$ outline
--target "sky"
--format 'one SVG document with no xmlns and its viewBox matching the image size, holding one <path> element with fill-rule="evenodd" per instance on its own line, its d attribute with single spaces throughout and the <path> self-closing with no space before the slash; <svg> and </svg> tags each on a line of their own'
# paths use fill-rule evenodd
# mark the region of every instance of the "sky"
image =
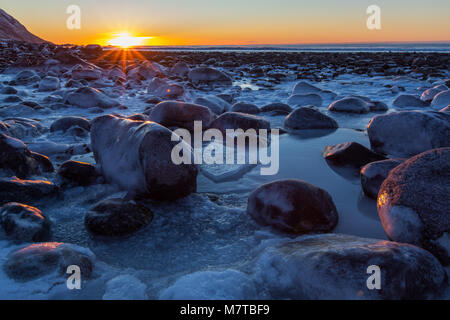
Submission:
<svg viewBox="0 0 450 320">
<path fill-rule="evenodd" d="M 134 36 L 149 37 L 144 44 L 151 45 L 235 45 L 340 43 L 450 41 L 450 0 L 444 0 L 293 0 L 45 0 L 0 0 L 0 7 L 24 24 L 29 31 L 46 40 L 60 44 L 66 43 L 83 44 L 98 43 L 104 45 L 116 34 L 126 31 Z M 378 5 L 381 10 L 381 30 L 369 30 L 366 25 L 367 17 L 366 10 L 369 5 Z M 81 10 L 81 29 L 72 31 L 66 27 L 66 20 L 70 17 L 65 11 L 69 5 L 78 5 Z"/>
</svg>

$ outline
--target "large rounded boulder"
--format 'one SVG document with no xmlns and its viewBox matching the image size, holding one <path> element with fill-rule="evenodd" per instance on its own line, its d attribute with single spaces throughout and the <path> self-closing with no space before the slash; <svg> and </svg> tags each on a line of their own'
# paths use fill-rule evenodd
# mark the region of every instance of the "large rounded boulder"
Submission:
<svg viewBox="0 0 450 320">
<path fill-rule="evenodd" d="M 399 242 L 404 242 L 414 244 L 429 250 L 445 265 L 450 264 L 450 212 L 449 208 L 450 198 L 450 148 L 441 148 L 428 151 L 411 158 L 391 171 L 388 177 L 382 184 L 378 195 L 377 208 L 383 227 L 390 239 Z"/>
<path fill-rule="evenodd" d="M 198 67 L 193 69 L 188 73 L 188 77 L 190 81 L 194 84 L 213 84 L 232 85 L 232 79 L 224 73 L 214 68 L 208 67 Z"/>
<path fill-rule="evenodd" d="M 165 101 L 156 105 L 152 110 L 150 116 L 151 120 L 167 127 L 176 127 L 185 128 L 192 131 L 194 128 L 194 121 L 202 121 L 202 128 L 208 128 L 215 117 L 213 115 L 209 108 L 200 105 L 174 101 Z"/>
<path fill-rule="evenodd" d="M 13 203 L 8 203 L 0 207 L 0 224 L 6 235 L 10 238 L 18 241 L 29 242 L 38 242 L 48 240 L 50 233 L 50 221 L 40 210 L 34 207 L 18 203 L 12 202 Z"/>
<path fill-rule="evenodd" d="M 67 269 L 70 265 L 75 265 L 79 267 L 81 272 L 81 279 L 89 279 L 94 269 L 95 255 L 88 249 L 70 244 L 54 242 L 48 242 L 46 243 L 40 243 L 32 244 L 9 254 L 7 259 L 2 268 L 10 278 L 20 281 L 29 281 L 46 275 L 55 272 L 60 275 L 66 275 Z"/>
<path fill-rule="evenodd" d="M 336 121 L 330 117 L 321 113 L 321 112 L 315 109 L 307 107 L 302 107 L 296 109 L 289 114 L 285 119 L 284 126 L 289 129 L 299 130 L 308 129 L 335 129 L 339 127 Z"/>
<path fill-rule="evenodd" d="M 410 157 L 430 149 L 445 147 L 450 147 L 450 115 L 442 112 L 401 111 L 403 112 L 393 112 L 388 114 L 375 116 L 369 123 L 367 127 L 367 131 L 372 149 L 378 152 L 399 157 Z"/>
<path fill-rule="evenodd" d="M 121 236 L 130 234 L 149 224 L 153 218 L 153 213 L 147 208 L 132 201 L 128 201 L 120 199 L 108 199 L 97 204 L 89 211 L 87 213 L 85 217 L 85 224 L 87 229 L 94 234 L 105 236 Z"/>
<path fill-rule="evenodd" d="M 248 198 L 247 213 L 259 224 L 272 227 L 277 230 L 284 232 L 296 234 L 315 233 L 328 232 L 332 231 L 337 224 L 338 220 L 338 215 L 337 210 L 331 197 L 327 192 L 306 182 L 295 179 L 275 181 L 261 186 L 252 192 Z"/>
<path fill-rule="evenodd" d="M 362 99 L 361 99 L 357 97 L 348 97 L 335 101 L 329 106 L 329 110 L 335 112 L 339 112 L 354 113 L 361 114 L 368 113 L 370 110 L 370 104 Z"/>
<path fill-rule="evenodd" d="M 181 138 L 168 129 L 154 122 L 133 121 L 106 114 L 93 120 L 91 130 L 91 143 L 95 158 L 106 180 L 115 184 L 135 195 L 140 195 L 157 200 L 172 200 L 186 196 L 196 191 L 196 179 L 198 171 L 196 165 L 191 163 L 193 156 L 191 147 L 184 142 Z M 186 163 L 176 164 L 172 156 L 175 146 L 179 147 L 188 154 L 183 154 Z"/>
<path fill-rule="evenodd" d="M 41 200 L 44 198 L 48 198 L 57 196 L 59 192 L 59 188 L 54 184 L 52 182 L 40 180 L 23 180 L 16 177 L 8 178 L 0 179 L 0 205 L 10 202 L 23 202 L 32 204 Z"/>
<path fill-rule="evenodd" d="M 332 164 L 339 166 L 351 166 L 359 168 L 369 163 L 376 161 L 384 160 L 386 158 L 384 156 L 377 154 L 358 143 L 354 142 L 345 143 L 329 146 L 324 149 L 323 154 L 324 158 Z"/>
<path fill-rule="evenodd" d="M 180 85 L 172 82 L 165 79 L 158 78 L 154 78 L 150 83 L 148 87 L 148 93 L 160 98 L 165 99 L 176 99 L 184 94 L 184 88 Z"/>
<path fill-rule="evenodd" d="M 105 109 L 119 106 L 119 102 L 109 97 L 105 94 L 99 90 L 94 88 L 88 87 L 82 87 L 67 95 L 66 102 L 71 105 L 82 108 L 92 108 L 97 107 Z"/>
<path fill-rule="evenodd" d="M 259 257 L 255 265 L 255 273 L 260 285 L 268 290 L 272 299 L 292 299 L 296 300 L 309 299 L 376 299 L 387 300 L 440 298 L 447 283 L 445 270 L 436 258 L 428 252 L 418 247 L 408 244 L 336 234 L 322 234 L 305 236 L 266 248 Z M 375 272 L 379 272 L 379 290 L 375 287 L 370 290 L 368 284 L 377 286 L 377 277 Z"/>
<path fill-rule="evenodd" d="M 217 118 L 211 123 L 211 127 L 218 129 L 225 134 L 227 129 L 234 130 L 241 129 L 245 131 L 249 129 L 253 129 L 257 131 L 261 129 L 270 130 L 270 122 L 262 118 L 257 116 L 236 112 L 226 112 L 221 115 Z"/>
</svg>

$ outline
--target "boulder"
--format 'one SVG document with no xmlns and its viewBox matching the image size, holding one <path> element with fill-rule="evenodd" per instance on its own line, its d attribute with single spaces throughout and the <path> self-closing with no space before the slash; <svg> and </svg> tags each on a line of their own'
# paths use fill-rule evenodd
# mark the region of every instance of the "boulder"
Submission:
<svg viewBox="0 0 450 320">
<path fill-rule="evenodd" d="M 310 129 L 335 129 L 339 127 L 336 121 L 330 117 L 321 113 L 321 112 L 315 109 L 308 107 L 300 107 L 291 112 L 286 118 L 284 122 L 284 126 L 289 129 L 297 130 Z"/>
<path fill-rule="evenodd" d="M 180 77 L 183 78 L 189 73 L 190 69 L 188 65 L 185 62 L 179 61 L 170 69 L 170 73 L 172 74 Z"/>
<path fill-rule="evenodd" d="M 367 131 L 372 149 L 377 152 L 387 154 L 398 157 L 409 157 L 431 149 L 450 146 L 450 115 L 442 112 L 401 111 L 403 112 L 393 112 L 388 114 L 375 116 L 368 124 Z"/>
<path fill-rule="evenodd" d="M 164 79 L 158 78 L 154 78 L 150 83 L 148 87 L 148 93 L 163 99 L 176 99 L 184 94 L 184 88 L 180 85 L 176 84 Z"/>
<path fill-rule="evenodd" d="M 297 82 L 293 89 L 292 94 L 293 95 L 305 95 L 313 93 L 318 94 L 322 91 L 321 89 L 310 84 L 304 81 Z"/>
<path fill-rule="evenodd" d="M 58 78 L 56 77 L 51 76 L 47 76 L 40 81 L 39 84 L 38 90 L 42 92 L 45 91 L 52 91 L 56 90 L 60 88 L 60 82 Z"/>
<path fill-rule="evenodd" d="M 96 182 L 99 176 L 97 172 L 95 167 L 88 163 L 71 160 L 68 160 L 62 164 L 58 170 L 58 175 L 63 178 L 63 180 L 67 182 L 72 183 L 83 186 L 87 186 Z"/>
<path fill-rule="evenodd" d="M 297 234 L 314 233 L 331 232 L 337 224 L 338 220 L 338 214 L 332 198 L 327 192 L 304 181 L 293 179 L 281 180 L 262 185 L 251 193 L 248 199 L 247 209 L 247 213 L 258 223 L 265 226 L 270 226 L 277 230 L 284 232 Z"/>
<path fill-rule="evenodd" d="M 313 105 L 319 107 L 321 106 L 323 101 L 321 97 L 317 94 L 308 94 L 304 95 L 300 94 L 293 95 L 288 98 L 287 103 L 292 106 L 300 106 Z"/>
<path fill-rule="evenodd" d="M 98 80 L 102 78 L 102 74 L 101 71 L 92 69 L 83 69 L 79 70 L 73 70 L 72 73 L 72 79 L 77 80 L 88 80 L 86 81 Z"/>
<path fill-rule="evenodd" d="M 360 174 L 361 178 L 361 183 L 363 191 L 369 198 L 377 199 L 379 190 L 381 185 L 388 175 L 391 170 L 401 164 L 405 160 L 401 159 L 388 159 L 386 160 L 376 161 L 368 164 L 361 168 Z"/>
<path fill-rule="evenodd" d="M 35 71 L 31 70 L 24 70 L 20 72 L 13 78 L 12 83 L 15 85 L 26 85 L 30 84 L 35 83 L 41 80 L 39 76 Z"/>
<path fill-rule="evenodd" d="M 278 114 L 289 114 L 292 110 L 292 109 L 289 105 L 282 103 L 271 103 L 261 108 L 261 112 L 264 112 Z"/>
<path fill-rule="evenodd" d="M 195 104 L 196 104 L 208 107 L 212 112 L 218 115 L 231 109 L 231 105 L 229 103 L 222 99 L 216 96 L 212 95 L 210 95 L 201 97 L 195 99 Z"/>
<path fill-rule="evenodd" d="M 421 96 L 420 99 L 425 102 L 428 103 L 430 103 L 434 98 L 437 94 L 443 91 L 448 90 L 448 87 L 444 85 L 440 84 L 442 85 L 438 85 L 424 91 Z"/>
<path fill-rule="evenodd" d="M 324 234 L 303 236 L 265 249 L 256 260 L 255 271 L 255 277 L 260 280 L 260 285 L 270 293 L 272 299 L 290 299 L 294 300 L 313 299 L 357 299 L 406 300 L 439 298 L 446 285 L 447 279 L 444 269 L 437 259 L 428 252 L 422 249 L 412 245 L 381 240 L 360 238 L 355 236 L 335 234 Z M 375 273 L 369 266 L 379 267 L 380 273 L 380 290 L 369 290 L 368 284 L 374 284 L 373 280 L 368 278 Z"/>
<path fill-rule="evenodd" d="M 250 114 L 258 114 L 260 111 L 259 107 L 253 104 L 249 103 L 238 102 L 234 104 L 231 109 L 232 112 L 238 112 Z"/>
<path fill-rule="evenodd" d="M 58 195 L 58 187 L 52 183 L 48 181 L 38 180 L 22 180 L 16 177 L 11 178 L 4 178 L 0 179 L 0 205 L 10 202 L 17 202 L 28 203 L 32 204 L 37 202 L 43 198 L 49 197 L 53 197 Z"/>
<path fill-rule="evenodd" d="M 345 143 L 329 146 L 326 147 L 323 152 L 323 155 L 325 159 L 334 165 L 341 166 L 350 166 L 354 167 L 359 168 L 369 163 L 376 161 L 385 160 L 385 157 L 370 150 L 358 143 L 354 142 Z"/>
<path fill-rule="evenodd" d="M 194 121 L 202 121 L 202 128 L 208 128 L 215 117 L 213 115 L 209 108 L 200 105 L 174 101 L 165 101 L 156 105 L 152 110 L 150 116 L 151 121 L 153 121 L 167 127 L 176 127 L 185 128 L 192 131 L 194 128 Z"/>
<path fill-rule="evenodd" d="M 378 196 L 377 207 L 383 227 L 390 239 L 399 242 L 411 243 L 424 248 L 433 253 L 445 265 L 450 265 L 450 213 L 449 209 L 450 197 L 450 148 L 439 148 L 424 152 L 409 159 L 392 170 L 381 186 Z"/>
<path fill-rule="evenodd" d="M 393 106 L 401 108 L 405 107 L 418 108 L 428 107 L 430 105 L 429 104 L 412 95 L 400 95 L 394 100 L 393 105 Z"/>
<path fill-rule="evenodd" d="M 450 105 L 450 90 L 445 90 L 435 95 L 431 103 L 431 106 L 436 109 L 440 109 Z"/>
<path fill-rule="evenodd" d="M 234 112 L 225 112 L 217 118 L 211 123 L 211 127 L 219 129 L 222 133 L 226 133 L 226 129 L 231 129 L 235 130 L 237 129 L 241 129 L 245 131 L 249 129 L 254 129 L 257 131 L 261 129 L 270 130 L 270 122 L 260 117 L 252 115 L 242 113 Z"/>
<path fill-rule="evenodd" d="M 76 90 L 68 95 L 65 102 L 71 105 L 82 108 L 92 108 L 96 107 L 105 108 L 110 108 L 119 106 L 119 102 L 111 98 L 110 98 L 100 91 L 96 89 L 89 87 L 81 87 Z"/>
<path fill-rule="evenodd" d="M 232 79 L 224 73 L 214 68 L 208 67 L 198 67 L 193 69 L 188 73 L 188 77 L 191 82 L 195 85 L 204 83 L 205 84 L 213 84 L 232 85 Z"/>
<path fill-rule="evenodd" d="M 77 265 L 80 269 L 82 279 L 89 279 L 94 269 L 95 255 L 88 249 L 70 244 L 54 242 L 46 242 L 29 245 L 21 249 L 14 251 L 8 255 L 7 259 L 3 266 L 4 272 L 11 278 L 18 281 L 29 281 L 46 275 L 55 272 L 64 277 L 66 277 L 67 268 L 72 265 Z"/>
<path fill-rule="evenodd" d="M 29 242 L 39 242 L 48 240 L 50 233 L 50 221 L 40 210 L 34 207 L 18 203 L 12 202 L 0 207 L 0 224 L 6 235 L 10 238 L 18 241 Z"/>
<path fill-rule="evenodd" d="M 51 132 L 60 131 L 66 132 L 69 129 L 74 127 L 78 127 L 84 129 L 87 131 L 91 130 L 90 129 L 90 122 L 86 118 L 74 116 L 66 116 L 68 117 L 63 117 L 56 120 L 51 124 L 50 129 Z"/>
<path fill-rule="evenodd" d="M 39 174 L 40 172 L 39 164 L 33 156 L 31 152 L 25 144 L 20 140 L 11 137 L 4 134 L 0 133 L 0 169 L 7 172 L 17 176 L 20 178 L 26 178 L 32 175 Z"/>
<path fill-rule="evenodd" d="M 329 111 L 340 112 L 356 113 L 360 114 L 367 113 L 370 111 L 370 104 L 363 100 L 359 98 L 355 97 L 348 97 L 341 99 L 334 102 L 329 106 Z"/>
<path fill-rule="evenodd" d="M 185 144 L 178 136 L 168 129 L 154 122 L 131 121 L 110 115 L 95 118 L 91 125 L 91 143 L 95 158 L 101 169 L 106 180 L 118 185 L 132 194 L 145 196 L 157 200 L 171 200 L 183 197 L 188 195 L 196 190 L 197 167 L 193 164 L 184 163 L 177 165 L 172 159 L 172 152 L 175 146 L 183 146 L 184 150 L 191 150 L 189 145 Z M 183 156 L 193 158 L 192 153 Z"/>
<path fill-rule="evenodd" d="M 153 218 L 153 214 L 150 209 L 138 204 L 133 201 L 128 201 L 120 199 L 108 199 L 97 204 L 86 213 L 85 218 L 85 225 L 88 230 L 94 234 L 105 236 L 122 236 L 133 233 L 150 223 Z"/>
</svg>

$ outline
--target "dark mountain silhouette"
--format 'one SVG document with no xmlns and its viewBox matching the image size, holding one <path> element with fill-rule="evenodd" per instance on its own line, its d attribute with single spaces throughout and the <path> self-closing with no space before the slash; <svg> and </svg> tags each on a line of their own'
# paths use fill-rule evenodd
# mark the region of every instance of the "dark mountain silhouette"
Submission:
<svg viewBox="0 0 450 320">
<path fill-rule="evenodd" d="M 35 43 L 41 43 L 48 42 L 34 35 L 27 30 L 21 23 L 1 9 L 0 10 L 0 39 L 14 40 Z"/>
</svg>

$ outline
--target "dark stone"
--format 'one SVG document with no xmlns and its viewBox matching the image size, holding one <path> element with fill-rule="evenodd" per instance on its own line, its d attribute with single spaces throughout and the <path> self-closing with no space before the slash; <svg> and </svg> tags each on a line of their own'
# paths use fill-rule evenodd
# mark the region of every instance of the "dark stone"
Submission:
<svg viewBox="0 0 450 320">
<path fill-rule="evenodd" d="M 373 152 L 362 145 L 358 143 L 354 142 L 346 142 L 348 143 L 339 144 L 331 146 L 327 146 L 323 153 L 324 158 L 328 161 L 334 165 L 343 166 L 353 166 L 359 168 L 369 163 L 376 161 L 384 160 L 387 159 L 383 156 Z"/>
<path fill-rule="evenodd" d="M 101 202 L 91 209 L 85 216 L 85 224 L 87 229 L 91 232 L 97 235 L 110 236 L 121 236 L 130 234 L 149 224 L 153 218 L 153 213 L 147 208 L 132 201 L 128 201 L 120 199 L 110 199 Z"/>
<path fill-rule="evenodd" d="M 280 180 L 263 185 L 258 188 L 251 193 L 248 200 L 247 213 L 258 223 L 262 225 L 267 225 L 284 232 L 299 234 L 328 232 L 332 231 L 337 224 L 338 220 L 338 214 L 331 196 L 324 190 L 303 181 L 294 179 Z"/>
</svg>

